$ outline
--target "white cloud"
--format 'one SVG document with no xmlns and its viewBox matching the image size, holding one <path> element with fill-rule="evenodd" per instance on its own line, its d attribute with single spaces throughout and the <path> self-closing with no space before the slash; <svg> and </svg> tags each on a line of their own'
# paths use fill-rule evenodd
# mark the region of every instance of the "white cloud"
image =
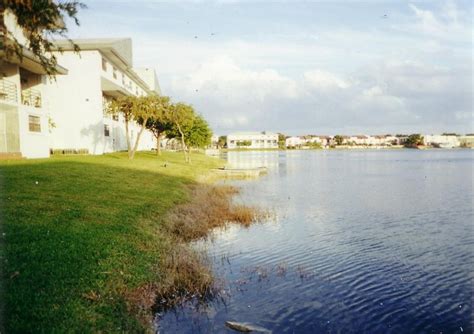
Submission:
<svg viewBox="0 0 474 334">
<path fill-rule="evenodd" d="M 466 37 L 472 34 L 472 24 L 468 24 L 472 19 L 468 13 L 460 11 L 454 1 L 446 1 L 441 7 L 438 14 L 431 10 L 424 9 L 413 4 L 409 4 L 409 7 L 414 14 L 416 19 L 415 22 L 404 27 L 398 27 L 402 30 L 409 30 L 413 32 L 420 32 L 435 38 L 457 40 L 465 40 Z"/>
<path fill-rule="evenodd" d="M 237 65 L 236 61 L 229 57 L 216 57 L 203 64 L 187 75 L 174 79 L 172 88 L 173 94 L 193 103 L 209 120 L 211 124 L 219 133 L 245 129 L 254 130 L 287 130 L 295 132 L 318 132 L 318 129 L 339 129 L 343 128 L 362 129 L 373 132 L 410 128 L 414 131 L 427 126 L 430 130 L 451 128 L 468 130 L 464 124 L 472 104 L 469 88 L 470 72 L 462 69 L 453 69 L 413 62 L 388 61 L 367 66 L 352 74 L 351 78 L 343 77 L 334 73 L 315 68 L 302 74 L 299 78 L 294 79 L 284 75 L 273 69 L 253 70 Z"/>
<path fill-rule="evenodd" d="M 103 34 L 118 36 L 132 36 L 134 45 L 134 61 L 136 65 L 156 67 L 164 93 L 176 99 L 193 103 L 219 133 L 235 130 L 264 130 L 338 132 L 344 129 L 363 132 L 381 132 L 405 129 L 434 131 L 470 131 L 468 122 L 472 114 L 472 20 L 470 7 L 450 1 L 444 2 L 415 2 L 411 4 L 391 4 L 388 19 L 367 15 L 367 22 L 362 22 L 359 16 L 341 12 L 341 20 L 336 22 L 329 14 L 326 19 L 312 23 L 296 21 L 292 5 L 288 5 L 288 15 L 275 17 L 254 21 L 257 13 L 264 13 L 262 5 L 231 6 L 239 12 L 250 14 L 237 19 L 225 6 L 213 6 L 228 0 L 215 0 L 211 4 L 195 0 L 200 6 L 164 6 L 160 1 L 147 4 L 145 13 L 126 2 L 131 16 L 107 8 L 101 12 L 90 11 L 91 16 L 84 17 L 83 27 L 89 27 L 81 37 L 93 37 Z M 139 24 L 129 25 L 140 11 Z M 241 26 L 232 26 L 229 21 L 238 22 Z"/>
<path fill-rule="evenodd" d="M 348 82 L 329 72 L 318 69 L 304 73 L 304 78 L 305 82 L 310 89 L 323 89 L 323 90 L 336 88 L 343 89 L 347 88 L 351 85 Z"/>
</svg>

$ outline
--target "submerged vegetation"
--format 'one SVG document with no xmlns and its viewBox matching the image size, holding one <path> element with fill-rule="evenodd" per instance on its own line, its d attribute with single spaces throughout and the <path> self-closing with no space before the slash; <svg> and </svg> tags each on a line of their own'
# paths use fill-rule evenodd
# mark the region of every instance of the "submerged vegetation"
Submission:
<svg viewBox="0 0 474 334">
<path fill-rule="evenodd" d="M 163 152 L 162 156 L 140 152 L 130 161 L 126 152 L 98 156 L 57 157 L 43 160 L 4 161 L 0 163 L 0 201 L 2 229 L 0 236 L 2 304 L 4 311 L 0 332 L 66 332 L 72 330 L 79 332 L 127 332 L 146 331 L 151 329 L 152 306 L 164 300 L 170 305 L 184 298 L 209 294 L 215 281 L 205 260 L 187 246 L 186 241 L 202 237 L 213 227 L 225 225 L 229 220 L 247 224 L 255 218 L 255 212 L 250 208 L 231 205 L 230 200 L 236 189 L 206 185 L 199 186 L 195 181 L 198 176 L 222 165 L 222 161 L 193 153 L 192 164 L 185 163 L 178 153 Z"/>
<path fill-rule="evenodd" d="M 229 222 L 239 223 L 247 227 L 263 213 L 255 208 L 232 203 L 231 197 L 239 192 L 237 188 L 230 186 L 193 185 L 189 187 L 192 200 L 188 202 L 178 205 L 171 211 L 167 218 L 167 223 L 165 227 L 170 233 L 183 241 L 190 241 L 207 236 L 210 229 L 223 226 Z"/>
</svg>

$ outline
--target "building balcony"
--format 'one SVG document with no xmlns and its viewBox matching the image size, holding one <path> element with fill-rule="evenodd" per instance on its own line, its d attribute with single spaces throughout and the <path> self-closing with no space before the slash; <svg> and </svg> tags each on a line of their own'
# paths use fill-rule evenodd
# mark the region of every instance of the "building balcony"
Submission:
<svg viewBox="0 0 474 334">
<path fill-rule="evenodd" d="M 32 88 L 27 88 L 29 89 L 23 89 L 21 93 L 21 101 L 23 105 L 37 108 L 41 108 L 42 106 L 42 99 L 40 91 Z"/>
<path fill-rule="evenodd" d="M 14 82 L 4 79 L 0 79 L 0 100 L 1 102 L 5 102 L 13 104 L 17 104 L 18 100 L 18 97 L 17 86 Z"/>
</svg>

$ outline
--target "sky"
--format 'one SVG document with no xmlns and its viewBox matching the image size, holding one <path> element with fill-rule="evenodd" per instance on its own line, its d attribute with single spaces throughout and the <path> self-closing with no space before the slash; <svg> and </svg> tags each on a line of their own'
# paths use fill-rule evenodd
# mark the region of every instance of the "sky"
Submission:
<svg viewBox="0 0 474 334">
<path fill-rule="evenodd" d="M 278 131 L 289 135 L 302 134 L 352 134 L 474 132 L 473 95 L 473 6 L 470 1 L 385 1 L 381 0 L 351 1 L 266 1 L 224 0 L 152 1 L 82 0 L 88 7 L 79 13 L 80 27 L 69 24 L 71 38 L 130 37 L 133 42 L 133 61 L 135 67 L 152 67 L 156 69 L 163 94 L 177 101 L 190 103 L 207 119 L 216 134 L 225 134 L 236 131 Z"/>
</svg>

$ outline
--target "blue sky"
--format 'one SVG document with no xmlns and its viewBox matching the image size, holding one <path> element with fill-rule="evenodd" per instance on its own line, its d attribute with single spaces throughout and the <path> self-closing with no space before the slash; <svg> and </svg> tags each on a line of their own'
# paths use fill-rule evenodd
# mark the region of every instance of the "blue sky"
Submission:
<svg viewBox="0 0 474 334">
<path fill-rule="evenodd" d="M 81 26 L 69 29 L 72 38 L 105 37 L 132 37 L 134 45 L 134 64 L 156 68 L 164 94 L 176 100 L 192 103 L 209 121 L 216 133 L 223 134 L 238 130 L 271 130 L 294 134 L 377 133 L 418 132 L 431 133 L 447 131 L 473 132 L 472 94 L 472 32 L 472 5 L 470 1 L 421 1 L 415 2 L 393 1 L 240 1 L 236 0 L 194 1 L 85 1 L 89 8 L 79 14 Z"/>
</svg>

